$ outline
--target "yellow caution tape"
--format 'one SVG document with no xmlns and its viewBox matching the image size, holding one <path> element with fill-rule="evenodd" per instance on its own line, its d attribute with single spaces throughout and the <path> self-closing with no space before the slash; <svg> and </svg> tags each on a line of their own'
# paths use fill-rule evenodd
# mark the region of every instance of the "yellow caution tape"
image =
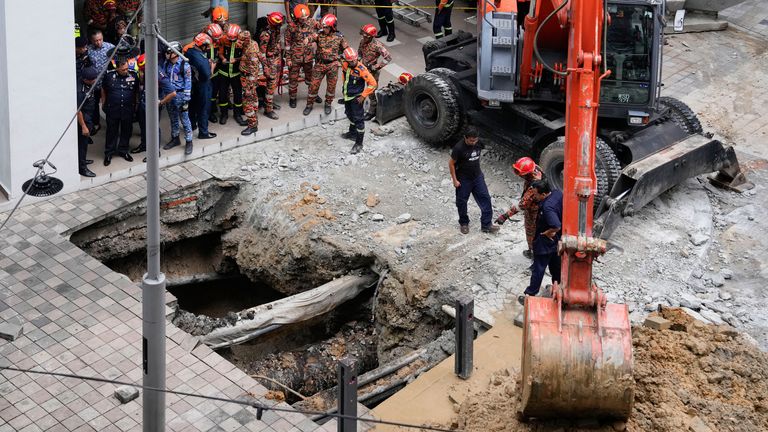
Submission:
<svg viewBox="0 0 768 432">
<path fill-rule="evenodd" d="M 422 6 L 400 5 L 383 6 L 371 5 L 367 5 L 327 3 L 308 2 L 310 3 L 305 3 L 309 6 L 320 6 L 341 7 L 358 8 L 362 9 L 371 8 L 405 9 L 427 9 L 432 10 L 436 9 L 436 6 Z M 278 4 L 283 4 L 286 2 L 275 0 L 229 0 L 230 3 L 255 3 Z M 473 11 L 478 9 L 475 7 L 460 7 L 452 6 L 452 10 L 468 10 Z"/>
</svg>

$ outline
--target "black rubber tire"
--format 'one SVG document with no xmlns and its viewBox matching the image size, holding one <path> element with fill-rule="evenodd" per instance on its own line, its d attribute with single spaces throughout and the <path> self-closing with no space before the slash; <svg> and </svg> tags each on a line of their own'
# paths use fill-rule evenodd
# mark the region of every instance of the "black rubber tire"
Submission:
<svg viewBox="0 0 768 432">
<path fill-rule="evenodd" d="M 683 128 L 687 133 L 691 134 L 702 133 L 703 129 L 697 116 L 689 106 L 683 102 L 673 97 L 660 97 L 659 103 L 670 110 L 671 120 Z"/>
<path fill-rule="evenodd" d="M 437 67 L 439 68 L 434 68 L 429 70 L 428 72 L 442 77 L 445 78 L 451 77 L 451 76 L 455 75 L 455 71 L 451 69 L 444 67 Z"/>
<path fill-rule="evenodd" d="M 608 196 L 613 185 L 620 175 L 620 164 L 613 151 L 602 139 L 598 138 L 596 146 L 595 169 L 595 173 L 597 181 L 597 189 L 595 197 L 593 210 L 597 211 L 601 202 L 604 197 Z M 560 136 L 556 141 L 548 145 L 541 153 L 539 160 L 539 164 L 551 188 L 559 190 L 563 189 L 563 173 L 565 156 L 564 152 L 565 138 Z"/>
<path fill-rule="evenodd" d="M 425 60 L 427 56 L 433 52 L 446 47 L 447 45 L 445 41 L 439 40 L 427 41 L 422 47 L 422 50 Z"/>
<path fill-rule="evenodd" d="M 404 110 L 408 121 L 417 136 L 433 146 L 442 146 L 453 145 L 458 140 L 463 120 L 463 115 L 454 86 L 450 81 L 438 75 L 430 73 L 425 73 L 414 77 L 406 88 L 404 98 Z"/>
<path fill-rule="evenodd" d="M 472 39 L 474 36 L 472 33 L 461 30 L 458 30 L 456 37 L 457 42 L 461 42 Z"/>
</svg>

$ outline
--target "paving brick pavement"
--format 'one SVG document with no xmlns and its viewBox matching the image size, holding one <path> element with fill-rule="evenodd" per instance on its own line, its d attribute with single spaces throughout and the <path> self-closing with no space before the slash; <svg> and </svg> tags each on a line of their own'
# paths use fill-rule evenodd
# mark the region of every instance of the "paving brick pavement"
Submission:
<svg viewBox="0 0 768 432">
<path fill-rule="evenodd" d="M 719 17 L 737 26 L 768 38 L 768 1 L 762 0 L 747 0 L 745 2 L 724 10 L 719 13 Z"/>
<path fill-rule="evenodd" d="M 141 383 L 141 289 L 126 277 L 116 273 L 69 242 L 66 234 L 104 218 L 112 211 L 145 198 L 145 180 L 142 176 L 124 180 L 21 207 L 0 235 L 0 321 L 20 322 L 23 326 L 23 335 L 12 342 L 0 339 L 0 364 Z M 142 418 L 141 397 L 122 406 L 113 395 L 116 385 L 7 371 L 0 372 L 0 431 L 74 430 L 113 431 L 138 430 Z M 204 345 L 189 350 L 191 337 L 168 322 L 167 327 L 167 389 L 231 398 L 253 396 L 266 406 L 275 404 L 263 398 L 265 388 Z M 242 406 L 169 395 L 167 399 L 167 429 L 174 431 L 305 431 L 319 426 L 298 413 L 266 412 L 259 422 L 254 409 Z M 192 162 L 163 169 L 161 183 L 163 192 L 195 184 L 210 178 L 209 174 Z M 331 431 L 333 423 L 323 426 Z M 291 408 L 283 402 L 280 407 Z"/>
</svg>

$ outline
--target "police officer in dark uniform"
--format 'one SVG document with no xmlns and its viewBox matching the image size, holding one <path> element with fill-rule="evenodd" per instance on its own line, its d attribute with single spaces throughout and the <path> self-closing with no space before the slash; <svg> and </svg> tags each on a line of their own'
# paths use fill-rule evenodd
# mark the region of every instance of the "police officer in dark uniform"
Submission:
<svg viewBox="0 0 768 432">
<path fill-rule="evenodd" d="M 81 69 L 78 74 L 77 91 L 77 105 L 80 109 L 77 114 L 78 124 L 78 157 L 79 171 L 80 175 L 88 177 L 93 177 L 97 176 L 86 166 L 94 161 L 87 159 L 87 150 L 93 125 L 92 115 L 95 110 L 96 102 L 96 97 L 92 88 L 98 76 L 97 70 L 92 65 Z"/>
<path fill-rule="evenodd" d="M 119 58 L 116 63 L 116 69 L 108 72 L 102 81 L 102 96 L 103 110 L 106 116 L 107 126 L 104 165 L 110 165 L 113 154 L 121 155 L 126 161 L 132 162 L 133 158 L 129 153 L 129 140 L 132 133 L 132 124 L 140 90 L 138 75 L 133 71 L 129 70 L 127 60 L 123 58 Z"/>
<path fill-rule="evenodd" d="M 75 48 L 76 70 L 76 74 L 79 80 L 80 79 L 82 70 L 89 66 L 93 66 L 92 62 L 88 53 L 88 39 L 83 36 L 78 36 L 75 40 Z"/>
</svg>

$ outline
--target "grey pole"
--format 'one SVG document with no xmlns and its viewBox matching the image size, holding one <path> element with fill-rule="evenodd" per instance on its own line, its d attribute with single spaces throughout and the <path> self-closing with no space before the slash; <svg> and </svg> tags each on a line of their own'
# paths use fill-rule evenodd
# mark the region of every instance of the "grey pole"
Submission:
<svg viewBox="0 0 768 432">
<path fill-rule="evenodd" d="M 145 64 L 147 176 L 147 273 L 143 275 L 142 285 L 143 353 L 143 386 L 152 388 L 165 389 L 166 366 L 165 361 L 165 341 L 166 337 L 165 318 L 165 276 L 160 270 L 159 169 L 159 123 L 157 11 L 156 0 L 145 0 L 144 8 Z M 165 393 L 145 389 L 143 393 L 143 431 L 148 432 L 165 431 Z"/>
</svg>

